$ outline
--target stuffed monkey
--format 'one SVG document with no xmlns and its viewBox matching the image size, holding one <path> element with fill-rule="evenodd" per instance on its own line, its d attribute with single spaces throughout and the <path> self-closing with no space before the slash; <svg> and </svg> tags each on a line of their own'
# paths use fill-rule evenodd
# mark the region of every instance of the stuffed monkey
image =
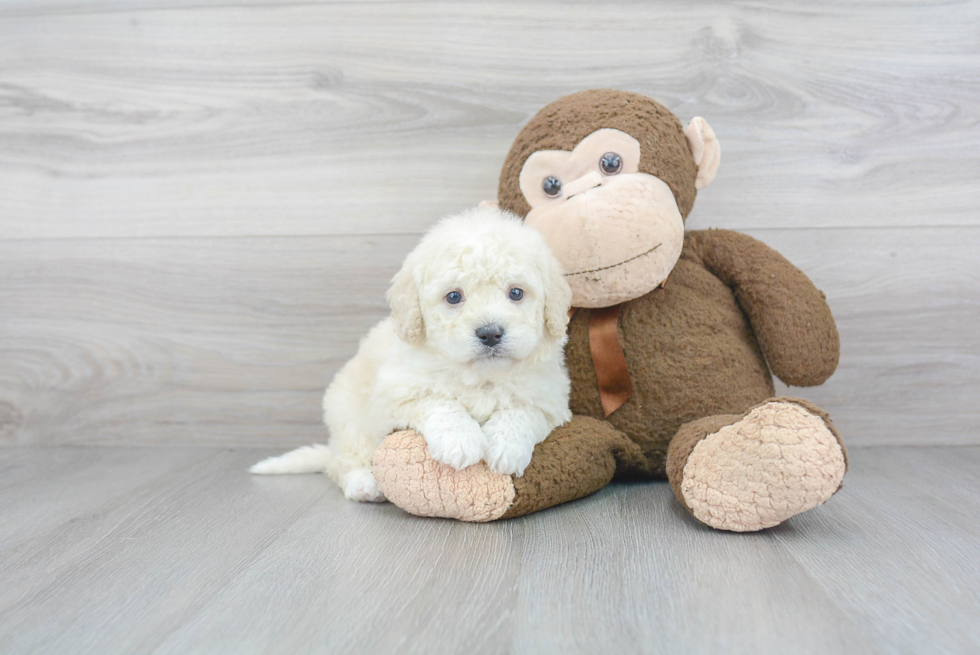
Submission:
<svg viewBox="0 0 980 655">
<path fill-rule="evenodd" d="M 720 530 L 751 531 L 768 528 L 826 501 L 839 489 L 847 467 L 846 451 L 828 414 L 802 398 L 774 397 L 773 374 L 792 386 L 819 386 L 837 369 L 839 334 L 824 296 L 805 275 L 775 251 L 747 235 L 725 230 L 684 231 L 684 222 L 699 191 L 710 185 L 720 162 L 720 146 L 709 124 L 698 116 L 686 128 L 669 110 L 645 96 L 613 90 L 590 90 L 567 96 L 543 108 L 520 132 L 503 165 L 497 202 L 543 233 L 563 266 L 574 296 L 565 358 L 572 382 L 571 407 L 575 417 L 538 446 L 522 478 L 493 474 L 482 462 L 459 472 L 429 459 L 423 438 L 411 431 L 391 434 L 375 454 L 374 473 L 387 498 L 412 514 L 482 521 L 518 516 L 588 495 L 616 478 L 667 479 L 680 503 L 699 521 Z"/>
</svg>

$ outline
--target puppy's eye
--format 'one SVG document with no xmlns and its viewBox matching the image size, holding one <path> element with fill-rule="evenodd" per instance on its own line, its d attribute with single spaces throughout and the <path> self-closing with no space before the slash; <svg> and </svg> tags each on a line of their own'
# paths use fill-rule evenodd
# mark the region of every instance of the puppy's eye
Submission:
<svg viewBox="0 0 980 655">
<path fill-rule="evenodd" d="M 523 290 L 519 288 L 512 288 L 509 293 L 509 298 L 514 301 L 520 301 L 523 297 Z"/>
<path fill-rule="evenodd" d="M 552 198 L 556 198 L 560 196 L 562 192 L 562 181 L 552 175 L 544 179 L 542 185 L 543 190 L 546 195 Z"/>
<path fill-rule="evenodd" d="M 601 169 L 604 174 L 609 176 L 618 174 L 622 168 L 622 159 L 617 153 L 609 152 L 602 156 L 599 163 Z"/>
<path fill-rule="evenodd" d="M 447 294 L 445 298 L 448 303 L 454 305 L 460 303 L 462 300 L 462 296 L 460 292 L 456 291 L 452 291 Z"/>
</svg>

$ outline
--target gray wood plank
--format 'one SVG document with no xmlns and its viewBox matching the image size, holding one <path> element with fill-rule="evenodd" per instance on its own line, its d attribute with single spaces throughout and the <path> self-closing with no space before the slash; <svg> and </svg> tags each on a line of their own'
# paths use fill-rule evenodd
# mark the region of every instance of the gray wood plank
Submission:
<svg viewBox="0 0 980 655">
<path fill-rule="evenodd" d="M 518 623 L 515 632 L 516 652 L 771 653 L 875 653 L 877 648 L 804 570 L 781 547 L 763 534 L 741 535 L 712 531 L 693 521 L 677 503 L 666 483 L 610 486 L 594 497 L 528 519 Z"/>
<path fill-rule="evenodd" d="M 697 114 L 709 117 L 725 148 L 720 177 L 698 202 L 691 227 L 720 223 L 735 228 L 977 225 L 980 194 L 972 173 L 978 166 L 980 87 L 975 71 L 980 10 L 976 3 L 828 2 L 790 8 L 777 3 L 674 2 L 665 3 L 604 3 L 601 30 L 590 3 L 193 3 L 188 7 L 112 2 L 6 4 L 0 15 L 0 107 L 0 238 L 254 235 L 419 232 L 437 216 L 494 195 L 501 160 L 521 125 L 544 104 L 570 91 L 610 85 L 656 96 L 686 120 Z"/>
<path fill-rule="evenodd" d="M 591 497 L 517 520 L 478 525 L 411 517 L 390 505 L 351 504 L 321 476 L 250 477 L 243 467 L 268 451 L 216 449 L 90 449 L 103 455 L 82 467 L 103 470 L 105 487 L 80 494 L 97 502 L 78 505 L 78 520 L 64 520 L 0 556 L 0 648 L 6 653 L 157 653 L 472 652 L 899 653 L 973 653 L 980 644 L 975 618 L 980 608 L 980 535 L 973 519 L 980 500 L 974 476 L 980 448 L 854 448 L 844 490 L 825 505 L 772 530 L 754 534 L 721 533 L 702 527 L 679 507 L 665 483 L 614 485 Z M 154 465 L 148 454 L 163 458 L 198 457 L 125 493 L 112 486 L 120 462 L 149 473 Z M 57 456 L 62 464 L 77 454 L 42 448 L 0 450 L 0 460 L 37 470 Z M 53 468 L 49 485 L 69 497 L 86 483 Z M 24 508 L 37 508 L 35 494 L 27 488 L 18 500 Z"/>
<path fill-rule="evenodd" d="M 204 444 L 299 445 L 326 438 L 320 419 L 320 395 L 336 369 L 354 353 L 360 336 L 387 311 L 384 299 L 386 284 L 417 237 L 399 235 L 382 237 L 335 237 L 212 239 L 37 240 L 0 243 L 0 444 Z M 831 412 L 849 444 L 976 443 L 980 437 L 980 331 L 980 263 L 975 256 L 976 228 L 897 228 L 886 230 L 759 230 L 751 232 L 794 260 L 827 294 L 841 330 L 843 351 L 839 372 L 822 388 L 788 391 L 811 398 Z"/>
<path fill-rule="evenodd" d="M 184 464 L 194 456 L 194 449 L 169 449 L 163 452 L 90 449 L 85 448 L 47 449 L 6 448 L 0 450 L 0 513 L 3 519 L 0 529 L 0 558 L 6 559 L 10 550 L 26 539 L 49 530 L 98 507 L 108 499 L 131 493 L 146 482 Z"/>
<path fill-rule="evenodd" d="M 152 652 L 157 653 L 260 652 L 316 653 L 333 652 L 398 653 L 465 652 L 508 653 L 515 621 L 522 607 L 516 604 L 522 539 L 520 523 L 477 525 L 410 517 L 391 505 L 370 506 L 349 504 L 336 489 L 328 507 L 318 507 L 301 518 L 217 597 Z M 256 588 L 274 589 L 274 604 L 253 595 Z M 254 602 L 263 606 L 261 612 L 253 612 Z"/>
<path fill-rule="evenodd" d="M 865 633 L 891 653 L 976 653 L 980 648 L 980 529 L 975 522 L 980 496 L 975 476 L 980 449 L 871 448 L 851 451 L 851 469 L 841 493 L 831 501 L 834 512 L 810 512 L 770 531 Z"/>
<path fill-rule="evenodd" d="M 359 522 L 356 533 L 321 523 L 322 516 L 305 515 L 200 613 L 163 643 L 154 653 L 261 652 L 481 652 L 552 653 L 662 652 L 676 645 L 688 652 L 778 653 L 875 652 L 874 646 L 774 542 L 705 532 L 673 513 L 669 488 L 664 483 L 632 488 L 612 487 L 591 498 L 524 519 L 498 524 L 470 525 L 405 517 L 389 506 L 348 513 Z M 255 588 L 276 588 L 274 607 L 253 597 Z M 339 553 L 352 554 L 338 564 Z"/>
<path fill-rule="evenodd" d="M 0 611 L 5 610 L 88 556 L 103 543 L 111 542 L 119 525 L 144 511 L 167 485 L 182 479 L 189 482 L 186 471 L 192 463 L 214 459 L 214 452 L 195 448 L 138 449 L 65 448 L 10 448 L 0 450 L 0 458 L 7 462 L 13 453 L 21 461 L 12 468 L 33 473 L 28 481 L 6 486 L 0 492 L 0 516 L 4 517 L 0 537 Z"/>
<path fill-rule="evenodd" d="M 777 381 L 777 393 L 805 396 L 830 411 L 846 442 L 853 445 L 978 444 L 980 432 L 980 342 L 980 260 L 977 256 L 980 230 L 953 228 L 932 230 L 858 230 L 852 235 L 828 231 L 751 232 L 790 258 L 826 293 L 841 334 L 841 358 L 838 370 L 826 384 L 811 389 L 788 388 Z"/>
<path fill-rule="evenodd" d="M 0 449 L 0 494 L 13 490 L 14 492 L 39 480 L 45 481 L 53 475 L 57 476 L 98 460 L 99 456 L 97 452 L 86 448 L 61 448 L 51 449 L 46 459 L 40 457 L 36 447 L 9 447 Z"/>
<path fill-rule="evenodd" d="M 381 238 L 206 239 L 13 242 L 0 242 L 0 375 L 0 439 L 6 443 L 138 443 L 180 441 L 186 443 L 305 443 L 325 436 L 320 419 L 320 398 L 334 371 L 352 355 L 361 336 L 388 311 L 383 296 L 388 281 L 416 238 L 394 236 Z"/>
<path fill-rule="evenodd" d="M 314 476 L 262 478 L 247 475 L 246 468 L 258 455 L 253 451 L 219 451 L 198 449 L 199 459 L 131 495 L 117 496 L 100 508 L 89 525 L 80 528 L 71 522 L 25 543 L 19 550 L 21 569 L 12 571 L 10 587 L 0 584 L 13 603 L 0 607 L 0 650 L 6 653 L 124 653 L 147 652 L 148 646 L 179 626 L 231 580 L 252 559 L 271 544 L 279 533 L 331 488 L 326 478 Z M 146 449 L 130 451 L 151 458 L 161 451 Z M 71 483 L 59 487 L 64 494 L 73 492 Z M 102 473 L 108 477 L 114 472 L 107 466 Z"/>
</svg>

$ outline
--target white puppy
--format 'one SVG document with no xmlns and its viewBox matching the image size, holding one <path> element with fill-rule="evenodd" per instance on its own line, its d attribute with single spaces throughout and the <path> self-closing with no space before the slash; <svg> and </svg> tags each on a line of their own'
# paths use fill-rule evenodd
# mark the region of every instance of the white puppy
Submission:
<svg viewBox="0 0 980 655">
<path fill-rule="evenodd" d="M 351 500 L 383 502 L 384 498 L 371 471 L 374 452 L 387 435 L 399 429 L 415 429 L 425 437 L 432 458 L 460 470 L 484 459 L 494 472 L 521 476 L 529 463 L 535 445 L 572 417 L 568 405 L 570 387 L 563 356 L 571 291 L 542 235 L 510 214 L 491 207 L 480 207 L 444 219 L 428 232 L 394 277 L 387 295 L 392 315 L 375 326 L 362 341 L 358 352 L 337 374 L 324 396 L 324 416 L 331 435 L 329 446 L 314 445 L 261 461 L 250 469 L 254 473 L 327 472 Z"/>
</svg>

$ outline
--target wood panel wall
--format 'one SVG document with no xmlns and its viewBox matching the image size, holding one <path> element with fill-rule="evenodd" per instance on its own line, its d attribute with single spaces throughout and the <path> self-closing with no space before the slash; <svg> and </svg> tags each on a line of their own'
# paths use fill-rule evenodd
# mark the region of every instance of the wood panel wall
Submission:
<svg viewBox="0 0 980 655">
<path fill-rule="evenodd" d="M 293 445 L 324 439 L 318 405 L 323 388 L 369 326 L 385 314 L 385 284 L 422 231 L 441 216 L 494 196 L 501 162 L 518 130 L 540 107 L 564 94 L 591 87 L 614 87 L 651 95 L 686 120 L 702 114 L 718 133 L 725 154 L 717 180 L 699 198 L 687 226 L 744 230 L 783 252 L 825 290 L 840 326 L 843 350 L 839 372 L 822 388 L 798 391 L 830 410 L 849 444 L 980 444 L 980 3 L 908 1 L 724 2 L 364 2 L 0 0 L 0 444 L 108 444 Z"/>
</svg>

